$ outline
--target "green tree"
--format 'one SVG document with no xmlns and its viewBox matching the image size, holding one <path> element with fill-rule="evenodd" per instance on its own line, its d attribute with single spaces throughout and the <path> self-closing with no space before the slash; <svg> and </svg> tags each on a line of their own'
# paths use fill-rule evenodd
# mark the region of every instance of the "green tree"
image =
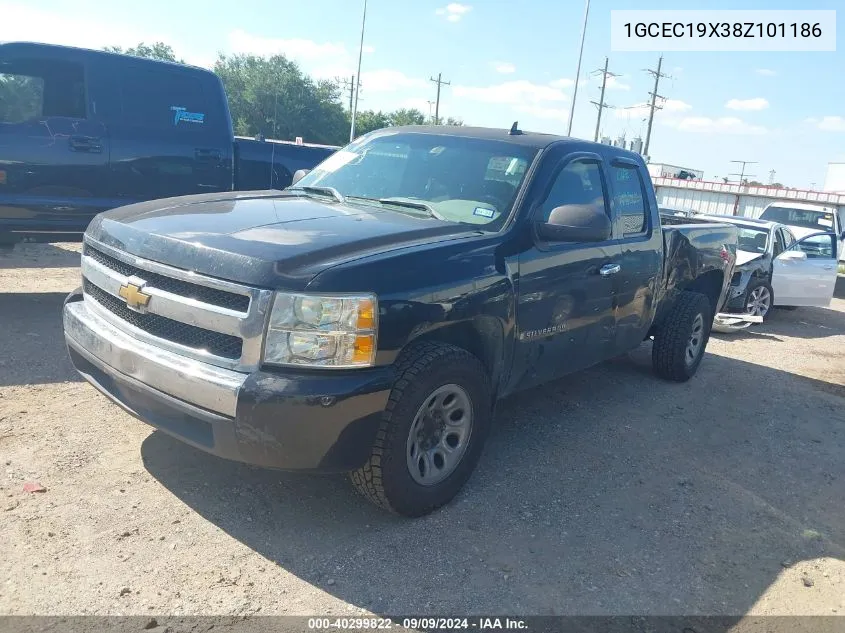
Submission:
<svg viewBox="0 0 845 633">
<path fill-rule="evenodd" d="M 445 121 L 444 125 L 451 126 L 463 126 L 464 124 L 462 120 L 457 118 L 449 117 Z"/>
<path fill-rule="evenodd" d="M 227 94 L 236 134 L 252 136 L 260 134 L 266 137 L 290 140 L 301 137 L 310 142 L 334 144 L 343 144 L 348 138 L 347 118 L 340 101 L 340 89 L 335 83 L 328 81 L 315 82 L 301 71 L 297 64 L 280 55 L 265 58 L 252 55 L 220 55 L 213 69 L 221 79 Z"/>
<path fill-rule="evenodd" d="M 390 126 L 423 125 L 426 121 L 426 117 L 422 112 L 416 109 L 400 109 L 390 113 L 387 117 Z"/>
<path fill-rule="evenodd" d="M 357 112 L 356 117 L 356 128 L 355 132 L 356 136 L 360 136 L 375 130 L 390 126 L 391 124 L 391 115 L 380 111 L 367 110 Z"/>
<path fill-rule="evenodd" d="M 41 115 L 43 87 L 43 81 L 39 78 L 22 75 L 0 73 L 0 122 L 17 123 L 29 120 Z"/>
<path fill-rule="evenodd" d="M 151 45 L 146 45 L 143 41 L 136 46 L 125 49 L 119 46 L 106 47 L 104 50 L 110 52 L 157 60 L 181 63 L 186 63 L 181 59 L 177 59 L 171 46 L 161 42 L 156 42 Z"/>
</svg>

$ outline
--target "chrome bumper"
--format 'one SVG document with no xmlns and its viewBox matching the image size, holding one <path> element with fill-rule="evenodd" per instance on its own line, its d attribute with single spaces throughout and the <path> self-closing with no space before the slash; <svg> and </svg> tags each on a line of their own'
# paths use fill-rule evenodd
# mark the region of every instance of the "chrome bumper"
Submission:
<svg viewBox="0 0 845 633">
<path fill-rule="evenodd" d="M 138 340 L 118 329 L 92 311 L 83 300 L 66 303 L 63 312 L 64 331 L 67 344 L 89 361 L 109 375 L 119 374 L 132 378 L 143 387 L 166 394 L 200 408 L 233 418 L 236 414 L 238 394 L 248 375 L 196 361 Z"/>
</svg>

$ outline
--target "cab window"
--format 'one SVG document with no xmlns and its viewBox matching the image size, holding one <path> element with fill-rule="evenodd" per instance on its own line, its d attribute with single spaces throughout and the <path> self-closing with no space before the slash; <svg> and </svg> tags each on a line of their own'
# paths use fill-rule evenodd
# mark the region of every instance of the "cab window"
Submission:
<svg viewBox="0 0 845 633">
<path fill-rule="evenodd" d="M 613 189 L 613 210 L 621 217 L 623 236 L 628 237 L 644 234 L 647 230 L 648 224 L 642 179 L 638 171 L 635 167 L 612 165 L 609 170 Z"/>
</svg>

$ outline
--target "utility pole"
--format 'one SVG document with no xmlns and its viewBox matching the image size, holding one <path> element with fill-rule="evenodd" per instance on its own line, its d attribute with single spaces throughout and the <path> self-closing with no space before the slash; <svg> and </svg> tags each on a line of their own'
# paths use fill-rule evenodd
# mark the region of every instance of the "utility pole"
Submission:
<svg viewBox="0 0 845 633">
<path fill-rule="evenodd" d="M 355 86 L 355 98 L 352 104 L 350 134 L 350 143 L 355 139 L 355 131 L 357 112 L 358 100 L 358 96 L 360 89 L 360 80 L 365 30 L 367 6 L 367 0 L 364 0 L 363 7 L 363 12 L 359 53 L 357 72 L 357 76 L 358 82 Z M 354 79 L 352 84 L 355 84 Z"/>
<path fill-rule="evenodd" d="M 603 109 L 605 108 L 614 107 L 605 104 L 604 100 L 607 77 L 614 77 L 618 76 L 608 70 L 609 59 L 606 57 L 604 68 L 595 70 L 592 74 L 594 75 L 598 73 L 602 73 L 602 80 L 600 98 L 599 102 L 591 101 L 598 109 L 596 127 L 594 137 L 594 142 L 598 142 Z"/>
<path fill-rule="evenodd" d="M 439 108 L 441 88 L 442 85 L 451 85 L 450 81 L 442 81 L 442 73 L 438 73 L 437 79 L 432 78 L 431 76 L 430 81 L 437 83 L 437 90 L 435 106 L 435 119 L 434 124 L 439 126 Z"/>
<path fill-rule="evenodd" d="M 666 98 L 658 94 L 659 79 L 663 77 L 669 77 L 661 72 L 662 64 L 662 54 L 659 59 L 657 70 L 650 69 L 646 69 L 647 72 L 654 76 L 655 79 L 653 92 L 649 93 L 651 97 L 649 117 L 643 153 L 647 158 L 649 155 L 649 147 L 655 110 L 662 109 L 662 106 L 657 106 L 657 98 L 664 99 Z"/>
<path fill-rule="evenodd" d="M 757 162 L 755 161 L 731 160 L 732 163 L 737 163 L 742 165 L 741 170 L 739 174 L 735 173 L 729 174 L 729 176 L 739 176 L 739 184 L 743 185 L 745 179 L 755 177 L 755 174 L 746 174 L 745 171 L 746 165 L 753 164 L 757 164 Z"/>
<path fill-rule="evenodd" d="M 349 107 L 351 113 L 354 105 L 353 101 L 356 89 L 356 84 L 355 82 L 356 76 L 352 74 L 351 79 L 335 79 L 343 91 L 349 91 Z"/>
<path fill-rule="evenodd" d="M 768 184 L 773 186 L 776 172 L 773 168 L 769 173 L 769 180 Z"/>
</svg>

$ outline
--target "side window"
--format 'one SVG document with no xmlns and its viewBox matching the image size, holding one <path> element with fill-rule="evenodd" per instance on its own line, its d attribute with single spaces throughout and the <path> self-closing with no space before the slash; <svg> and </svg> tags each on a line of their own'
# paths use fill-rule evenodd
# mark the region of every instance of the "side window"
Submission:
<svg viewBox="0 0 845 633">
<path fill-rule="evenodd" d="M 795 246 L 800 250 L 806 254 L 808 259 L 831 259 L 835 257 L 836 251 L 834 237 L 830 235 L 817 235 L 802 240 Z"/>
<path fill-rule="evenodd" d="M 610 174 L 613 190 L 613 207 L 616 213 L 622 218 L 623 236 L 635 236 L 643 233 L 648 229 L 648 224 L 642 179 L 636 167 L 619 166 L 611 165 Z"/>
<path fill-rule="evenodd" d="M 776 256 L 783 252 L 786 248 L 782 229 L 776 229 L 776 238 L 775 243 L 773 247 L 773 255 Z"/>
<path fill-rule="evenodd" d="M 786 248 L 789 249 L 796 241 L 795 237 L 788 229 L 784 228 L 782 230 L 784 236 Z"/>
<path fill-rule="evenodd" d="M 605 199 L 606 195 L 601 175 L 600 165 L 596 162 L 588 160 L 575 160 L 566 165 L 559 173 L 541 207 L 541 213 L 544 221 L 549 221 L 552 210 L 558 207 L 569 205 L 595 205 L 606 211 Z"/>
<path fill-rule="evenodd" d="M 202 130 L 207 123 L 202 87 L 199 81 L 189 74 L 164 67 L 158 68 L 127 67 L 121 78 L 121 90 L 123 117 L 125 123 L 156 129 L 168 129 L 183 132 Z"/>
<path fill-rule="evenodd" d="M 81 65 L 70 62 L 55 60 L 16 60 L 0 66 L 0 123 L 21 123 L 47 117 L 64 117 L 82 119 L 86 118 L 86 103 L 84 73 Z"/>
</svg>

